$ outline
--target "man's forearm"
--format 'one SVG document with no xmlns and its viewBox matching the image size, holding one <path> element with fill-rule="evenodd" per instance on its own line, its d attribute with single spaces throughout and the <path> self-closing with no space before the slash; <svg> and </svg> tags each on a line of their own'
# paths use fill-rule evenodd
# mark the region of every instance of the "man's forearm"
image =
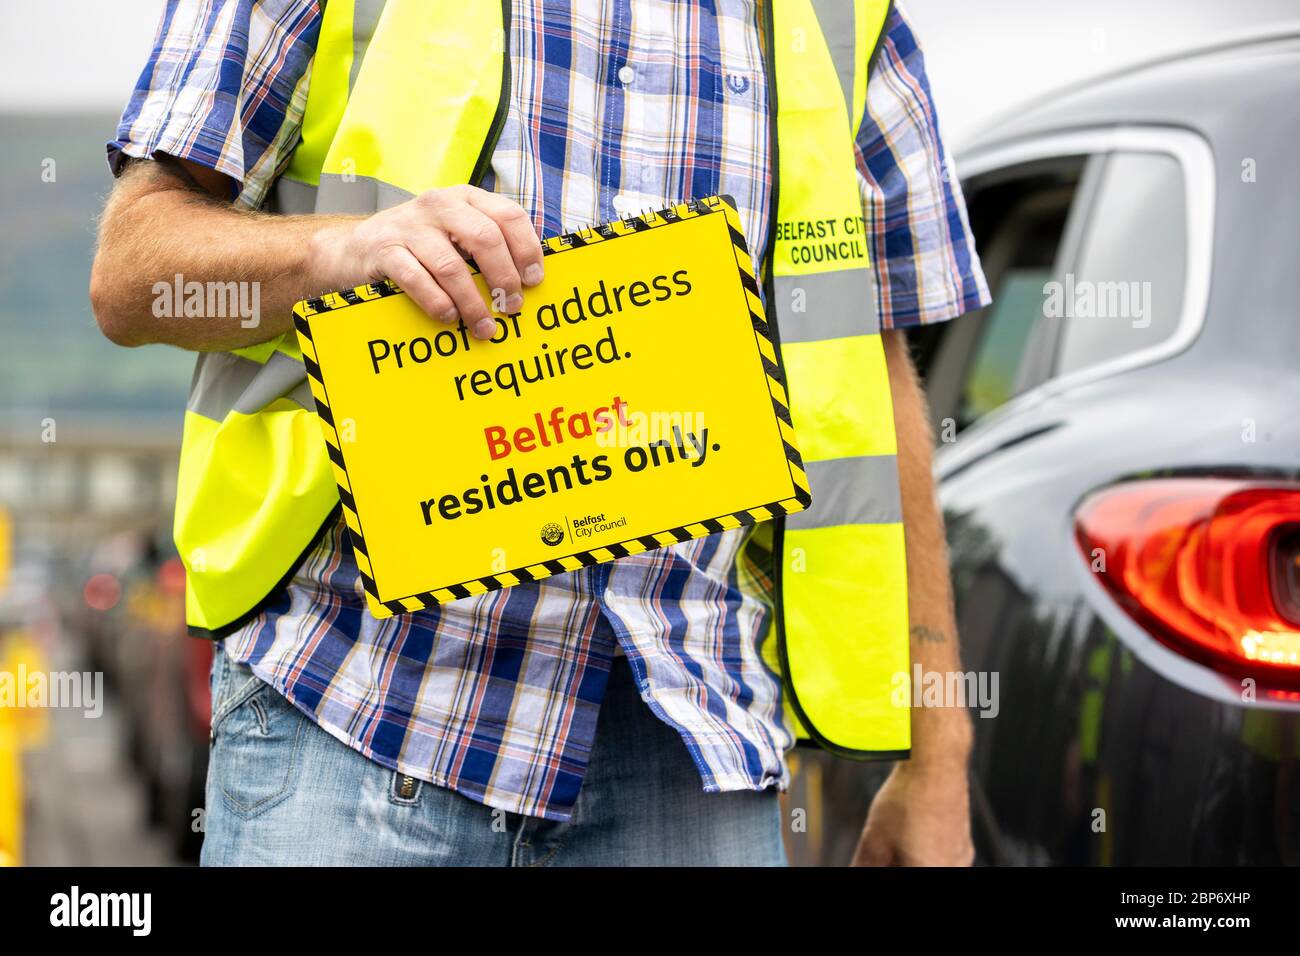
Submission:
<svg viewBox="0 0 1300 956">
<path fill-rule="evenodd" d="M 444 323 L 461 323 L 479 339 L 498 333 L 493 313 L 464 256 L 472 256 L 497 308 L 511 313 L 522 307 L 524 290 L 540 284 L 544 275 L 542 246 L 528 214 L 514 201 L 470 185 L 434 188 L 369 216 L 277 216 L 238 210 L 216 196 L 228 194 L 229 179 L 184 160 L 135 163 L 116 185 L 104 212 L 89 291 L 97 320 L 108 339 L 127 346 L 159 342 L 194 350 L 228 350 L 267 341 L 291 329 L 291 307 L 302 298 L 381 279 L 393 279 L 425 314 Z M 186 315 L 184 309 L 155 307 L 160 300 L 155 287 L 171 288 L 178 275 L 188 285 L 256 283 L 257 315 Z"/>
<path fill-rule="evenodd" d="M 904 333 L 890 330 L 884 337 L 898 439 L 898 455 L 905 535 L 912 661 L 926 672 L 952 673 L 961 669 L 943 524 L 935 496 L 932 474 L 932 439 L 924 397 L 913 366 Z M 964 767 L 971 747 L 971 724 L 964 709 L 912 707 L 912 765 L 919 767 Z"/>
<path fill-rule="evenodd" d="M 176 168 L 156 162 L 136 162 L 126 170 L 110 198 L 101 221 L 99 243 L 91 278 L 91 301 L 103 332 L 116 343 L 131 346 L 160 342 L 200 351 L 233 349 L 270 340 L 291 328 L 291 308 L 299 299 L 326 291 L 312 252 L 312 238 L 331 225 L 331 218 L 314 216 L 275 216 L 240 210 L 204 192 Z M 179 274 L 183 283 L 256 283 L 257 314 L 251 317 L 230 309 L 216 310 L 227 314 L 186 315 L 181 303 L 172 302 L 170 308 L 158 308 L 157 283 L 172 286 Z"/>
</svg>

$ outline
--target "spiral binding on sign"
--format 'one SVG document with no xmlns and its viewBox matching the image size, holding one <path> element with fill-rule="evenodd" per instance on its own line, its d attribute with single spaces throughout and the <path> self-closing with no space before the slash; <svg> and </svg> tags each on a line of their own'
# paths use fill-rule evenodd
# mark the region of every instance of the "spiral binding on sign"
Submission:
<svg viewBox="0 0 1300 956">
<path fill-rule="evenodd" d="M 724 214 L 764 371 L 794 488 L 794 497 L 747 510 L 724 515 L 524 567 L 468 580 L 435 590 L 386 600 L 380 598 L 347 471 L 342 442 L 338 435 L 312 338 L 311 317 L 401 292 L 391 280 L 369 284 L 299 302 L 294 311 L 295 329 L 334 471 L 344 517 L 364 588 L 375 604 L 393 615 L 420 610 L 451 601 L 543 578 L 804 510 L 811 504 L 810 484 L 795 441 L 781 367 L 764 313 L 759 284 L 743 234 L 734 200 L 726 196 L 711 196 L 618 219 L 605 224 L 584 227 L 541 240 L 545 256 L 608 241 L 718 212 Z"/>
</svg>

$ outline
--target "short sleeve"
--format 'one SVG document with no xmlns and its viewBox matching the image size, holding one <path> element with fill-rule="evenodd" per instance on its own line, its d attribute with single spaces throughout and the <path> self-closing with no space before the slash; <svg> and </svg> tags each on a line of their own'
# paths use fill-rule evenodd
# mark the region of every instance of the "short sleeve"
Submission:
<svg viewBox="0 0 1300 956">
<path fill-rule="evenodd" d="M 876 269 L 882 328 L 902 328 L 940 322 L 988 304 L 990 297 L 969 225 L 964 198 L 943 143 L 920 46 L 909 22 L 896 3 L 892 4 L 868 81 L 866 113 L 857 136 L 857 158 L 867 236 L 871 237 L 873 259 Z"/>
<path fill-rule="evenodd" d="M 184 159 L 224 173 L 238 184 L 237 203 L 253 208 L 259 207 L 276 176 L 282 171 L 298 141 L 312 58 L 320 28 L 321 10 L 319 0 L 167 0 L 150 55 L 108 148 L 109 166 L 118 174 L 126 157 L 150 158 L 160 153 Z"/>
</svg>

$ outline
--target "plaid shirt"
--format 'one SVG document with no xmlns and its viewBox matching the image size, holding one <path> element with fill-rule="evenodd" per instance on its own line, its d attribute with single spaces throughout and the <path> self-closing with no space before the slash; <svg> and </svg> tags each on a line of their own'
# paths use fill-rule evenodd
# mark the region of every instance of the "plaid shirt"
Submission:
<svg viewBox="0 0 1300 956">
<path fill-rule="evenodd" d="M 784 721 L 780 681 L 763 662 L 759 648 L 770 624 L 769 584 L 738 558 L 748 530 L 740 529 L 381 622 L 369 616 L 348 543 L 336 525 L 300 566 L 287 588 L 225 646 L 332 735 L 386 767 L 453 789 L 493 807 L 560 820 L 569 820 L 582 783 L 611 661 L 625 653 L 649 708 L 680 733 L 708 791 L 785 787 L 792 733 Z M 735 197 L 751 248 L 762 253 L 770 224 L 770 142 L 764 64 L 754 0 L 515 0 L 511 33 L 511 106 L 484 185 L 518 200 L 545 235 L 688 197 L 727 193 Z M 315 0 L 170 0 L 147 66 L 109 150 L 112 162 L 166 152 L 224 172 L 239 185 L 236 202 L 258 208 L 296 145 L 321 11 Z M 857 165 L 886 329 L 943 321 L 989 301 L 957 184 L 949 172 L 921 54 L 906 16 L 894 7 L 869 84 L 867 110 L 857 136 Z"/>
</svg>

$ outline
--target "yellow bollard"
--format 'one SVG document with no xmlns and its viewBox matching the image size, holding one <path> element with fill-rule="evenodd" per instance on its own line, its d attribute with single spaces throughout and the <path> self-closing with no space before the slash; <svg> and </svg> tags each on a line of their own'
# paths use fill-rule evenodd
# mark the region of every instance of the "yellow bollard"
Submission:
<svg viewBox="0 0 1300 956">
<path fill-rule="evenodd" d="M 48 740 L 50 718 L 48 700 L 28 699 L 28 694 L 33 694 L 32 685 L 37 676 L 44 678 L 48 672 L 43 648 L 25 630 L 15 630 L 0 638 L 0 675 L 10 675 L 16 697 L 10 717 L 16 730 L 20 751 L 43 748 Z M 0 693 L 0 710 L 6 702 Z M 51 690 L 46 682 L 44 691 L 47 695 Z"/>
<path fill-rule="evenodd" d="M 22 807 L 23 795 L 21 774 L 22 768 L 23 733 L 18 724 L 15 710 L 0 699 L 0 866 L 21 866 L 22 852 Z M 11 521 L 7 511 L 0 509 L 0 596 L 7 589 L 11 558 Z M 0 632 L 0 678 L 13 673 L 8 653 L 8 635 Z"/>
<path fill-rule="evenodd" d="M 0 635 L 0 866 L 19 866 L 22 860 L 23 814 L 22 756 L 24 751 L 44 744 L 48 736 L 48 712 L 45 708 L 27 706 L 24 675 L 45 674 L 44 656 L 39 645 L 21 630 Z"/>
<path fill-rule="evenodd" d="M 21 864 L 22 816 L 22 752 L 21 735 L 13 708 L 0 704 L 0 866 L 17 866 Z M 4 673 L 6 665 L 0 665 L 0 673 Z"/>
</svg>

